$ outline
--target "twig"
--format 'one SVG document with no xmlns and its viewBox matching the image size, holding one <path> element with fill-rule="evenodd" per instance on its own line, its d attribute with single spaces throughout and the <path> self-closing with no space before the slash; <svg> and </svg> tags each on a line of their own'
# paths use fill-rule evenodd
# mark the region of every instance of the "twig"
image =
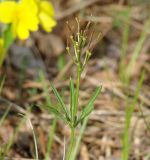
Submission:
<svg viewBox="0 0 150 160">
<path fill-rule="evenodd" d="M 67 9 L 63 12 L 58 14 L 57 16 L 56 14 L 56 19 L 59 20 L 67 17 L 77 12 L 82 9 L 87 7 L 99 1 L 100 0 L 88 0 L 84 1 L 80 1 L 82 2 L 76 4 L 76 5 L 73 6 L 68 9 Z"/>
<path fill-rule="evenodd" d="M 26 112 L 22 107 L 6 99 L 2 97 L 0 97 L 0 101 L 4 102 L 10 105 L 11 106 L 9 107 L 14 106 L 15 109 L 21 113 L 25 114 Z"/>
</svg>

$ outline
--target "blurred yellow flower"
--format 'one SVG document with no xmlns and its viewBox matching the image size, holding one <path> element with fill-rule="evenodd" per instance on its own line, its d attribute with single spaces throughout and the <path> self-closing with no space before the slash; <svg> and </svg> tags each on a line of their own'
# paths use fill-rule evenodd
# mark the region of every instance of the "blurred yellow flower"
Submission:
<svg viewBox="0 0 150 160">
<path fill-rule="evenodd" d="M 38 12 L 36 5 L 32 0 L 23 0 L 21 1 L 17 2 L 19 3 L 12 1 L 4 1 L 0 3 L 0 20 L 2 23 L 11 24 L 12 24 L 12 31 L 15 37 L 18 36 L 21 40 L 25 39 L 29 37 L 29 33 L 30 31 L 34 31 L 38 30 L 38 25 L 39 21 L 37 16 L 36 16 Z"/>
<path fill-rule="evenodd" d="M 40 23 L 45 31 L 48 32 L 50 32 L 55 25 L 56 25 L 56 21 L 53 19 L 54 15 L 54 11 L 53 7 L 51 3 L 45 0 L 35 0 L 38 6 L 39 11 L 38 14 Z"/>
<path fill-rule="evenodd" d="M 29 37 L 30 33 L 30 31 L 37 31 L 39 23 L 41 24 L 44 30 L 48 32 L 52 30 L 52 29 L 56 24 L 55 20 L 52 18 L 54 15 L 54 10 L 52 6 L 48 1 L 32 0 L 20 0 L 19 2 L 11 1 L 6 1 L 0 2 L 0 22 L 7 24 L 11 24 L 12 26 L 12 30 L 14 37 L 18 37 L 22 40 L 26 39 Z"/>
</svg>

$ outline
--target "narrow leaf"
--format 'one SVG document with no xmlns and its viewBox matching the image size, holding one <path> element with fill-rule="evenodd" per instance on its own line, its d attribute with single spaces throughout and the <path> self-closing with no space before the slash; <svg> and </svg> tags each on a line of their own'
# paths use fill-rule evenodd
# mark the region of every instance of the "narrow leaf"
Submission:
<svg viewBox="0 0 150 160">
<path fill-rule="evenodd" d="M 63 101 L 57 90 L 53 84 L 51 82 L 51 86 L 54 93 L 57 99 L 61 106 L 67 117 L 68 118 L 69 118 L 68 113 L 66 107 L 66 106 Z"/>
<path fill-rule="evenodd" d="M 6 49 L 10 47 L 10 46 L 13 42 L 14 41 L 14 37 L 12 31 L 12 26 L 11 25 L 7 25 L 7 26 L 3 34 L 4 42 L 4 48 L 6 48 Z"/>
<path fill-rule="evenodd" d="M 79 119 L 77 125 L 79 123 L 92 112 L 93 108 L 93 104 L 97 97 L 100 93 L 102 88 L 102 86 L 98 87 L 97 87 L 94 93 L 90 99 L 88 103 L 84 109 L 82 110 L 81 115 Z"/>
<path fill-rule="evenodd" d="M 48 106 L 49 111 L 50 111 L 54 114 L 59 118 L 63 120 L 64 122 L 68 124 L 69 123 L 65 117 L 54 107 Z"/>
<path fill-rule="evenodd" d="M 135 91 L 135 97 L 134 95 L 133 100 L 130 105 L 126 107 L 125 125 L 125 127 L 123 135 L 123 141 L 122 144 L 123 142 L 122 158 L 120 159 L 124 160 L 128 160 L 129 159 L 130 147 L 131 145 L 129 139 L 129 130 L 131 123 L 131 119 L 135 108 L 138 103 L 138 100 L 140 93 L 143 83 L 145 75 L 145 72 L 143 71 L 140 78 L 138 82 L 138 84 Z"/>
</svg>

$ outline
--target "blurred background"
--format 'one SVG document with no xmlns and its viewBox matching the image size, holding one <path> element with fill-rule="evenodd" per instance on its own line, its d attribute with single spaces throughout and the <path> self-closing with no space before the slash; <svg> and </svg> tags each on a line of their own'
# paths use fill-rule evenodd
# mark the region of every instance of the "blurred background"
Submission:
<svg viewBox="0 0 150 160">
<path fill-rule="evenodd" d="M 1 119 L 5 113 L 7 115 L 0 126 L 0 144 L 1 152 L 10 141 L 12 135 L 16 135 L 6 157 L 16 157 L 16 160 L 21 160 L 21 158 L 34 159 L 34 146 L 32 132 L 28 122 L 22 122 L 22 117 L 18 113 L 24 114 L 32 106 L 30 118 L 37 137 L 39 156 L 40 160 L 45 158 L 48 135 L 52 128 L 53 115 L 38 107 L 43 106 L 47 104 L 47 96 L 44 92 L 44 83 L 48 89 L 51 80 L 63 96 L 67 104 L 69 104 L 69 76 L 75 77 L 75 67 L 66 51 L 67 44 L 71 45 L 70 40 L 70 36 L 77 33 L 77 24 L 74 18 L 78 17 L 80 24 L 81 30 L 85 29 L 86 24 L 90 21 L 91 25 L 89 29 L 89 33 L 95 32 L 91 42 L 92 52 L 91 58 L 82 76 L 81 83 L 80 107 L 85 105 L 93 90 L 98 84 L 102 84 L 103 88 L 102 93 L 97 99 L 94 106 L 94 110 L 90 116 L 80 147 L 77 160 L 121 160 L 121 154 L 123 151 L 122 143 L 127 119 L 127 109 L 133 107 L 134 111 L 131 118 L 130 127 L 128 130 L 130 144 L 130 153 L 129 160 L 150 160 L 150 142 L 149 138 L 150 118 L 150 0 L 58 0 L 52 1 L 55 11 L 55 16 L 57 21 L 57 25 L 51 33 L 46 33 L 41 29 L 37 32 L 31 34 L 30 38 L 26 41 L 22 41 L 16 40 L 9 50 L 4 63 L 0 71 L 0 81 L 5 77 L 5 82 L 0 97 L 0 115 Z M 51 160 L 62 160 L 64 149 L 64 136 L 67 144 L 67 138 L 70 134 L 69 128 L 65 126 L 63 122 L 58 121 L 51 151 Z M 137 87 L 142 75 L 145 78 L 139 92 L 138 97 L 136 97 Z M 55 102 L 54 94 L 48 93 L 53 101 Z M 70 31 L 66 22 L 72 27 Z M 101 37 L 97 40 L 99 34 Z"/>
</svg>

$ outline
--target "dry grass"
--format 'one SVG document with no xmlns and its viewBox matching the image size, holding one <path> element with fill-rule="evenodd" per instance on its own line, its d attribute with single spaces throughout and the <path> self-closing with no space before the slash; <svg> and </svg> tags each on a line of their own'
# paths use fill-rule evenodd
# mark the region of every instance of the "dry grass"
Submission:
<svg viewBox="0 0 150 160">
<path fill-rule="evenodd" d="M 64 97 L 68 97 L 69 93 L 68 83 L 67 77 L 74 73 L 74 66 L 69 60 L 68 54 L 64 54 L 66 42 L 70 34 L 65 23 L 67 20 L 73 26 L 75 26 L 74 17 L 78 16 L 81 20 L 81 26 L 84 28 L 86 22 L 90 20 L 97 23 L 95 27 L 96 35 L 101 31 L 103 36 L 100 42 L 93 40 L 92 43 L 94 47 L 92 58 L 89 63 L 82 77 L 81 84 L 81 93 L 80 97 L 85 97 L 80 100 L 80 108 L 86 103 L 92 92 L 94 87 L 101 83 L 103 87 L 102 93 L 95 102 L 94 110 L 90 116 L 84 136 L 81 143 L 78 159 L 83 160 L 121 160 L 122 143 L 122 139 L 125 123 L 125 108 L 132 100 L 135 94 L 137 84 L 141 75 L 142 70 L 145 69 L 145 77 L 138 101 L 131 119 L 131 125 L 129 132 L 131 145 L 130 160 L 146 160 L 146 156 L 150 153 L 150 149 L 149 132 L 145 123 L 145 119 L 149 126 L 150 118 L 150 112 L 149 108 L 150 104 L 150 63 L 150 38 L 149 36 L 150 32 L 149 27 L 145 32 L 145 40 L 141 47 L 141 49 L 133 67 L 131 68 L 132 72 L 130 80 L 127 86 L 121 80 L 119 74 L 119 60 L 121 56 L 122 38 L 122 34 L 126 23 L 130 25 L 126 56 L 124 62 L 127 67 L 144 27 L 144 23 L 147 21 L 149 13 L 149 2 L 141 3 L 136 2 L 131 4 L 130 13 L 130 22 L 126 22 L 126 18 L 129 5 L 126 0 L 114 1 L 110 0 L 104 1 L 92 0 L 85 1 L 69 0 L 65 1 L 62 0 L 53 2 L 60 13 L 56 14 L 58 21 L 58 25 L 52 35 L 46 35 L 41 32 L 33 34 L 32 38 L 23 45 L 32 50 L 34 55 L 42 61 L 44 65 L 44 72 L 47 80 L 46 82 L 49 87 L 49 80 L 54 82 L 56 88 L 62 92 Z M 40 160 L 42 160 L 46 153 L 47 140 L 52 121 L 54 116 L 38 109 L 37 107 L 45 103 L 45 95 L 43 92 L 43 86 L 34 73 L 38 71 L 33 68 L 28 68 L 22 69 L 16 67 L 12 61 L 11 56 L 8 56 L 6 62 L 1 71 L 1 76 L 5 74 L 7 78 L 4 85 L 0 99 L 0 117 L 4 114 L 7 107 L 11 107 L 10 111 L 8 115 L 0 129 L 0 147 L 7 143 L 15 130 L 16 126 L 20 123 L 21 119 L 18 113 L 25 114 L 28 106 L 34 106 L 29 116 L 34 127 L 38 143 L 38 148 Z M 20 128 L 12 146 L 6 157 L 15 157 L 14 160 L 26 160 L 33 159 L 34 155 L 34 144 L 32 134 L 32 130 L 26 122 Z M 64 140 L 64 136 L 66 139 L 66 143 L 68 143 L 67 137 L 71 134 L 69 130 L 61 121 L 58 121 L 51 155 L 51 160 L 59 160 L 63 158 Z M 62 67 L 60 71 L 57 66 L 61 54 L 63 56 L 65 63 L 62 62 Z M 42 41 L 49 47 L 43 50 Z M 54 96 L 50 93 L 53 101 L 56 102 Z M 55 37 L 55 44 L 50 41 Z M 143 115 L 141 113 L 140 107 L 141 107 Z M 79 135 L 79 129 L 76 134 Z M 5 158 L 12 160 L 14 158 Z M 74 27 L 73 32 L 77 29 Z M 69 104 L 69 100 L 65 103 Z M 129 97 L 128 102 L 126 97 Z"/>
</svg>

